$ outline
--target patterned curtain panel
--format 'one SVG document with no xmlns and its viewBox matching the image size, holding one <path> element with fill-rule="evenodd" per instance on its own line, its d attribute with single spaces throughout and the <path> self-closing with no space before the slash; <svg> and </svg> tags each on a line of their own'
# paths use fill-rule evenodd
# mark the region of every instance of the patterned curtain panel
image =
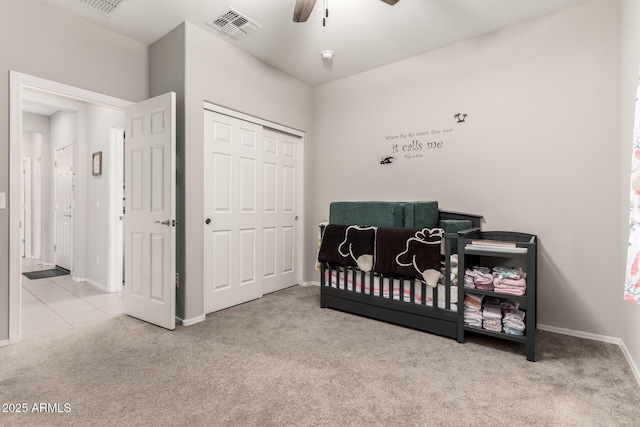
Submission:
<svg viewBox="0 0 640 427">
<path fill-rule="evenodd" d="M 629 215 L 629 241 L 627 259 L 627 263 L 624 299 L 630 301 L 640 304 L 640 79 L 639 81 L 636 102 L 633 137 L 633 149 L 631 175 L 631 185 Z"/>
</svg>

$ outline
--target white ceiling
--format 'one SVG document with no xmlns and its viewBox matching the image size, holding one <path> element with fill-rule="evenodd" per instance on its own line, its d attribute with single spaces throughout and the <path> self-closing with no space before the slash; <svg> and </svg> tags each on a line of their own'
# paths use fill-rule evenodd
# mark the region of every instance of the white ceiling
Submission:
<svg viewBox="0 0 640 427">
<path fill-rule="evenodd" d="M 306 23 L 292 23 L 295 0 L 124 0 L 111 15 L 106 16 L 75 0 L 40 0 L 71 12 L 100 25 L 150 45 L 184 21 L 190 22 L 310 85 L 314 86 L 355 74 L 476 36 L 585 2 L 590 0 L 401 0 L 393 7 L 379 0 L 328 0 L 329 16 L 326 27 L 322 26 L 323 0 L 317 0 L 315 9 Z M 237 41 L 205 24 L 226 11 L 230 6 L 263 26 L 260 30 Z M 326 49 L 334 50 L 335 56 L 331 64 L 323 63 L 320 52 Z"/>
</svg>

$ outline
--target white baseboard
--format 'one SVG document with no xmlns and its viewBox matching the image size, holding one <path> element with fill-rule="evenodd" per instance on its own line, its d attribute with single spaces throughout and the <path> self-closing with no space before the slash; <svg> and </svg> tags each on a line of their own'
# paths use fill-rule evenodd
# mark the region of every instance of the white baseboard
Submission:
<svg viewBox="0 0 640 427">
<path fill-rule="evenodd" d="M 625 341 L 621 341 L 621 345 L 620 346 L 622 351 L 626 358 L 635 377 L 639 385 L 640 385 L 640 370 L 634 361 L 624 342 Z"/>
<path fill-rule="evenodd" d="M 640 385 L 640 370 L 631 356 L 623 340 L 619 338 L 608 336 L 595 334 L 579 331 L 546 325 L 538 324 L 538 330 L 540 330 L 587 339 L 609 343 L 617 345 L 620 347 L 631 369 L 638 384 Z"/>
<path fill-rule="evenodd" d="M 619 338 L 602 335 L 595 334 L 579 331 L 547 325 L 538 324 L 536 329 L 550 332 L 582 338 L 614 344 L 618 345 L 622 345 L 622 340 Z"/>
<path fill-rule="evenodd" d="M 180 324 L 183 326 L 189 326 L 203 321 L 206 319 L 206 315 L 203 314 L 203 315 L 195 317 L 196 318 L 186 319 L 182 319 L 178 317 L 176 317 L 176 323 Z"/>
<path fill-rule="evenodd" d="M 312 281 L 308 282 L 304 282 L 300 285 L 304 287 L 313 286 L 319 286 L 321 285 L 320 282 L 316 281 Z"/>
<path fill-rule="evenodd" d="M 93 286 L 98 288 L 103 291 L 108 293 L 109 291 L 106 286 L 103 285 L 90 279 L 84 279 L 84 283 L 85 282 Z"/>
<path fill-rule="evenodd" d="M 0 341 L 0 347 L 8 346 L 10 342 L 9 340 L 2 340 L 4 341 Z"/>
</svg>

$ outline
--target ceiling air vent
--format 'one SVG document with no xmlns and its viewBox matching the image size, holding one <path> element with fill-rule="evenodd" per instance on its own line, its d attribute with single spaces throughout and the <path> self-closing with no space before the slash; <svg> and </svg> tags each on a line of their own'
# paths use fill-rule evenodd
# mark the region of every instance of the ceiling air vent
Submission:
<svg viewBox="0 0 640 427">
<path fill-rule="evenodd" d="M 232 8 L 229 9 L 229 10 L 217 18 L 206 23 L 207 24 L 225 33 L 236 40 L 243 38 L 249 34 L 258 30 L 262 27 L 254 21 Z"/>
<path fill-rule="evenodd" d="M 80 2 L 104 14 L 108 15 L 124 0 L 77 0 Z"/>
</svg>

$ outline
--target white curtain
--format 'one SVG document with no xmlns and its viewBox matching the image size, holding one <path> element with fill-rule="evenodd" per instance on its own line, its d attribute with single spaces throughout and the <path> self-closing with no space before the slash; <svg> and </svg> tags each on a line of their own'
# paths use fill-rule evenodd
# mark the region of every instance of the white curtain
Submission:
<svg viewBox="0 0 640 427">
<path fill-rule="evenodd" d="M 640 304 L 640 79 L 639 81 L 636 102 L 633 136 L 633 149 L 631 171 L 631 181 L 629 215 L 629 241 L 627 257 L 627 264 L 624 299 Z"/>
</svg>

